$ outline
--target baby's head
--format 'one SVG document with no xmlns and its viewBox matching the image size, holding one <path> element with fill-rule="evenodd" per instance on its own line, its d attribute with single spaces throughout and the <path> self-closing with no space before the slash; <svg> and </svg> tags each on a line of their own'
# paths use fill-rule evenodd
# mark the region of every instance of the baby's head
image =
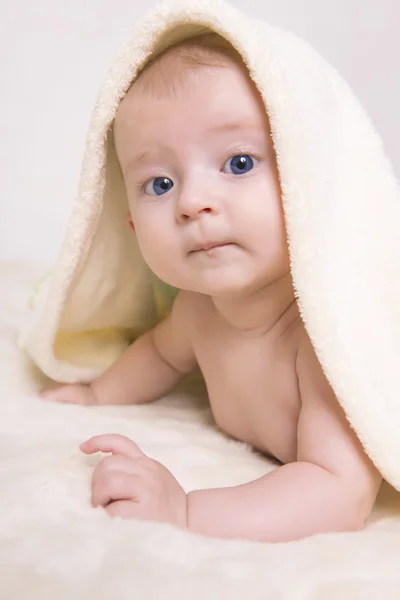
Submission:
<svg viewBox="0 0 400 600">
<path fill-rule="evenodd" d="M 119 106 L 114 124 L 115 147 L 125 182 L 131 216 L 141 251 L 146 262 L 158 277 L 176 288 L 191 290 L 216 297 L 251 293 L 289 273 L 289 259 L 278 172 L 267 114 L 260 95 L 239 55 L 228 42 L 216 34 L 205 34 L 178 44 L 148 63 L 130 88 Z M 198 249 L 211 244 L 222 245 L 208 250 Z"/>
</svg>

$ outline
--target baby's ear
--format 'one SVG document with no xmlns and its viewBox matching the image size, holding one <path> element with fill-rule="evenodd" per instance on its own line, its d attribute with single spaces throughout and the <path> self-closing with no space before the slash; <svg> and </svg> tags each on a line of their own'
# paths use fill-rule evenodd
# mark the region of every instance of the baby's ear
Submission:
<svg viewBox="0 0 400 600">
<path fill-rule="evenodd" d="M 130 212 L 129 211 L 126 215 L 127 221 L 130 228 L 131 228 L 133 232 L 135 229 L 133 222 L 132 217 Z"/>
</svg>

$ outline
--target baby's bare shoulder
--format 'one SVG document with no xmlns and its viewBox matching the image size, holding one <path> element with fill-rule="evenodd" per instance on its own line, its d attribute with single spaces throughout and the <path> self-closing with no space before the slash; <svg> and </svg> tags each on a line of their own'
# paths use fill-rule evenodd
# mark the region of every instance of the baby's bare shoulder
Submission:
<svg viewBox="0 0 400 600">
<path fill-rule="evenodd" d="M 188 292 L 180 290 L 175 299 L 170 313 L 151 330 L 151 336 L 156 349 L 163 358 L 177 370 L 183 373 L 189 373 L 197 367 L 197 360 L 193 349 L 192 336 L 192 318 L 194 313 L 195 315 L 193 300 L 190 296 L 191 292 Z"/>
</svg>

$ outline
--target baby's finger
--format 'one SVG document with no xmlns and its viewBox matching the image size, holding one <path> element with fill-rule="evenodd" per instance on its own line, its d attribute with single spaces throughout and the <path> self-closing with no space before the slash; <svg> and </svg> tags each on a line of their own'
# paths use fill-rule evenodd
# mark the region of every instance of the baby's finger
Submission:
<svg viewBox="0 0 400 600">
<path fill-rule="evenodd" d="M 69 404 L 74 403 L 74 397 L 70 394 L 65 392 L 65 386 L 59 386 L 44 390 L 39 393 L 39 397 L 43 400 L 52 402 Z"/>
<path fill-rule="evenodd" d="M 119 501 L 115 501 L 110 503 L 104 507 L 108 514 L 113 517 L 130 518 L 138 518 L 140 515 L 140 505 L 136 503 L 129 500 L 123 500 Z"/>
<path fill-rule="evenodd" d="M 93 482 L 91 499 L 93 506 L 105 506 L 111 502 L 118 500 L 125 500 L 138 501 L 138 495 L 140 491 L 140 478 L 136 475 L 128 474 L 121 471 L 115 471 L 104 478 L 104 477 Z"/>
<path fill-rule="evenodd" d="M 87 454 L 92 454 L 99 451 L 106 453 L 110 452 L 113 454 L 117 454 L 131 458 L 137 458 L 145 455 L 137 445 L 130 439 L 124 436 L 117 434 L 105 434 L 96 436 L 95 436 L 84 442 L 80 446 L 81 451 Z"/>
<path fill-rule="evenodd" d="M 138 472 L 137 465 L 138 461 L 121 455 L 109 455 L 99 461 L 94 470 L 92 476 L 93 485 L 98 479 L 107 478 L 111 472 L 119 471 L 131 474 L 140 474 Z"/>
</svg>

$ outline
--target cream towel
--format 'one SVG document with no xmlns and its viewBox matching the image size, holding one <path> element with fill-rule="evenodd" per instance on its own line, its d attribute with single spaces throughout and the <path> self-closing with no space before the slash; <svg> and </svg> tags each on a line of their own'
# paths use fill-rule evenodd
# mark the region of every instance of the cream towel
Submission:
<svg viewBox="0 0 400 600">
<path fill-rule="evenodd" d="M 201 32 L 214 31 L 225 37 L 239 51 L 264 100 L 269 116 L 278 162 L 289 242 L 292 274 L 301 314 L 323 369 L 364 448 L 385 478 L 400 490 L 400 379 L 400 200 L 397 182 L 379 137 L 362 107 L 337 72 L 306 43 L 292 34 L 246 16 L 222 0 L 172 0 L 159 4 L 138 22 L 130 38 L 104 80 L 92 116 L 82 168 L 80 188 L 48 294 L 31 327 L 25 330 L 19 341 L 36 365 L 49 377 L 61 382 L 92 381 L 120 355 L 131 339 L 154 324 L 158 318 L 154 298 L 152 277 L 126 224 L 127 198 L 114 150 L 111 128 L 118 105 L 138 72 L 150 58 L 177 41 Z"/>
</svg>

